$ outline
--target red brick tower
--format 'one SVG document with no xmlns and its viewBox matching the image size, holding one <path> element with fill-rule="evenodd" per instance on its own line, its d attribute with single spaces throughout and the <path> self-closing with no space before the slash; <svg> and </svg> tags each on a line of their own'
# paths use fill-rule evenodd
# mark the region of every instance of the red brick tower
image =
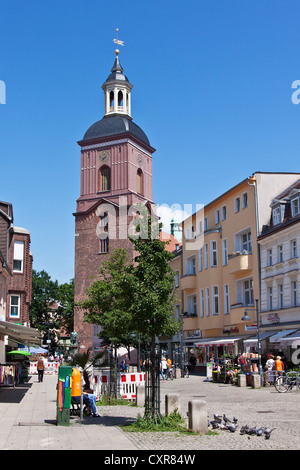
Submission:
<svg viewBox="0 0 300 470">
<path fill-rule="evenodd" d="M 90 276 L 97 277 L 100 265 L 109 255 L 114 248 L 122 247 L 127 248 L 132 257 L 132 246 L 128 238 L 128 226 L 133 217 L 129 216 L 132 205 L 139 202 L 152 206 L 152 155 L 155 150 L 151 147 L 147 137 L 140 127 L 132 121 L 131 112 L 131 92 L 132 86 L 124 74 L 118 58 L 119 51 L 115 50 L 116 58 L 110 74 L 102 87 L 104 94 L 104 117 L 89 128 L 81 141 L 77 143 L 81 146 L 81 188 L 75 215 L 75 305 L 86 296 L 86 290 L 92 281 Z M 77 306 L 74 313 L 74 328 L 78 335 L 77 340 L 79 352 L 83 352 L 90 348 L 94 350 L 101 344 L 97 335 L 99 327 L 85 323 L 82 310 Z"/>
</svg>

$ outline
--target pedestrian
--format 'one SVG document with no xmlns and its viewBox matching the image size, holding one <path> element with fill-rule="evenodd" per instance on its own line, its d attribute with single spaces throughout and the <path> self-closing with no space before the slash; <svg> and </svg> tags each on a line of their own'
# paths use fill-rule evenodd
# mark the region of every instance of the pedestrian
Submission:
<svg viewBox="0 0 300 470">
<path fill-rule="evenodd" d="M 194 371 L 195 369 L 195 365 L 196 367 L 197 360 L 193 352 L 192 354 L 189 361 L 191 366 L 191 370 Z"/>
<path fill-rule="evenodd" d="M 129 372 L 129 368 L 130 362 L 127 354 L 125 357 L 125 371 L 128 372 Z"/>
<path fill-rule="evenodd" d="M 241 354 L 238 360 L 239 363 L 241 367 L 241 370 L 242 374 L 243 374 L 245 370 L 245 365 L 246 367 L 247 363 L 245 356 L 245 353 Z"/>
<path fill-rule="evenodd" d="M 45 366 L 44 360 L 42 356 L 40 356 L 37 363 L 38 378 L 38 382 L 43 382 L 43 378 Z"/>
<path fill-rule="evenodd" d="M 168 367 L 168 365 L 165 357 L 162 357 L 161 364 L 160 363 L 161 369 L 161 373 L 163 380 L 164 381 L 165 381 L 165 377 L 167 373 Z"/>
<path fill-rule="evenodd" d="M 284 370 L 284 366 L 280 356 L 277 356 L 275 362 L 275 367 L 276 375 L 282 375 L 282 373 Z"/>
<path fill-rule="evenodd" d="M 268 354 L 268 359 L 265 365 L 265 370 L 267 370 L 268 374 L 268 381 L 270 385 L 273 385 L 274 383 L 274 370 L 275 364 L 274 357 L 272 354 Z"/>
</svg>

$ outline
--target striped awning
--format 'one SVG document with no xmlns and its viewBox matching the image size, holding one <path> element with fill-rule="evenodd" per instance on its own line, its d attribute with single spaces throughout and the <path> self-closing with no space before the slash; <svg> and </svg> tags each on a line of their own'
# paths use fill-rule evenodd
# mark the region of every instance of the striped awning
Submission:
<svg viewBox="0 0 300 470">
<path fill-rule="evenodd" d="M 195 342 L 195 346 L 198 347 L 206 347 L 215 345 L 218 346 L 226 346 L 231 345 L 240 340 L 245 340 L 243 339 L 250 337 L 248 336 L 242 336 L 238 337 L 227 337 L 207 338 L 203 338 L 201 341 Z"/>
</svg>

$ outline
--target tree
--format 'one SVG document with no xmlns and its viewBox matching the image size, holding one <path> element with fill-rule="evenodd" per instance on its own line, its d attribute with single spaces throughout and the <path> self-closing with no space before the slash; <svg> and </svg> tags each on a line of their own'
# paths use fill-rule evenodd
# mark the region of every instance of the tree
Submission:
<svg viewBox="0 0 300 470">
<path fill-rule="evenodd" d="M 133 291 L 132 304 L 132 320 L 137 331 L 150 337 L 151 342 L 150 368 L 152 387 L 152 392 L 148 402 L 149 408 L 145 411 L 152 417 L 156 417 L 157 410 L 154 403 L 159 403 L 160 397 L 157 396 L 157 389 L 154 385 L 157 373 L 156 367 L 155 346 L 155 337 L 158 335 L 173 335 L 180 330 L 180 323 L 174 319 L 173 304 L 174 273 L 170 267 L 169 262 L 174 256 L 166 250 L 166 243 L 159 239 L 159 235 L 162 225 L 160 224 L 142 209 L 140 217 L 136 219 L 136 233 L 142 235 L 131 239 L 138 254 L 135 258 L 134 283 L 135 287 Z"/>
<path fill-rule="evenodd" d="M 99 270 L 100 279 L 95 281 L 87 290 L 87 298 L 79 304 L 85 309 L 85 321 L 94 324 L 101 325 L 102 330 L 101 335 L 112 343 L 116 353 L 117 348 L 122 345 L 128 347 L 132 339 L 131 337 L 134 327 L 132 322 L 131 309 L 133 290 L 133 266 L 128 259 L 128 252 L 124 249 L 116 249 L 107 260 L 102 265 Z"/>
<path fill-rule="evenodd" d="M 32 296 L 30 310 L 30 322 L 31 326 L 45 333 L 44 340 L 50 339 L 52 345 L 49 349 L 54 350 L 56 346 L 56 332 L 63 327 L 67 333 L 71 333 L 73 326 L 74 294 L 74 281 L 72 280 L 68 283 L 59 285 L 57 280 L 53 281 L 48 273 L 43 270 L 40 272 L 33 270 L 32 277 Z"/>
</svg>

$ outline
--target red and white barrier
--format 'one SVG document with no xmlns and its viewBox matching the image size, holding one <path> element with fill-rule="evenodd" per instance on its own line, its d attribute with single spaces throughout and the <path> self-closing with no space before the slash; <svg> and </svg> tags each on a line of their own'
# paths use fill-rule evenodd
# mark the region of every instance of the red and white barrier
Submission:
<svg viewBox="0 0 300 470">
<path fill-rule="evenodd" d="M 143 372 L 139 373 L 135 372 L 136 373 L 121 373 L 120 378 L 120 393 L 122 398 L 130 400 L 136 398 L 136 385 L 145 385 L 145 373 Z M 110 378 L 110 374 L 108 370 L 101 372 L 93 377 L 93 384 L 94 394 L 99 396 L 108 392 L 109 390 Z"/>
<path fill-rule="evenodd" d="M 54 362 L 47 362 L 49 363 L 45 363 L 45 367 L 44 374 L 49 375 L 58 375 L 58 370 L 59 364 Z M 38 374 L 37 367 L 37 361 L 33 362 L 30 362 L 30 365 L 29 374 L 32 375 Z"/>
</svg>

